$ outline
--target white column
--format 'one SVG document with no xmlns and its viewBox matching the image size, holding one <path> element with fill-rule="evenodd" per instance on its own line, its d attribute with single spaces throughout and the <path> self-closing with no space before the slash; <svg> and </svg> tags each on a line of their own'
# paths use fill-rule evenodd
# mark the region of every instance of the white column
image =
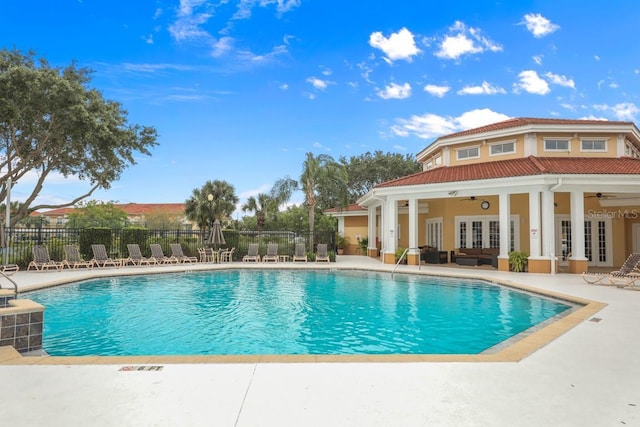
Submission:
<svg viewBox="0 0 640 427">
<path fill-rule="evenodd" d="M 571 191 L 570 196 L 571 222 L 572 242 L 572 255 L 569 259 L 580 260 L 586 260 L 585 256 L 584 247 L 585 243 L 584 232 L 584 193 L 581 191 Z"/>
<path fill-rule="evenodd" d="M 387 199 L 384 205 L 384 223 L 383 236 L 384 234 L 383 247 L 384 253 L 395 254 L 397 246 L 397 201 Z"/>
<path fill-rule="evenodd" d="M 542 254 L 545 258 L 548 257 L 551 261 L 551 273 L 555 274 L 555 216 L 554 193 L 545 190 L 542 194 L 542 207 L 541 211 L 542 215 Z"/>
<path fill-rule="evenodd" d="M 540 207 L 540 194 L 538 191 L 529 192 L 529 235 L 530 257 L 535 258 L 539 258 L 541 254 L 541 230 Z"/>
<path fill-rule="evenodd" d="M 344 217 L 338 217 L 338 233 L 343 236 L 344 236 L 345 226 L 345 221 Z"/>
<path fill-rule="evenodd" d="M 368 249 L 376 249 L 375 245 L 376 241 L 376 216 L 377 206 L 369 206 L 368 209 Z"/>
<path fill-rule="evenodd" d="M 510 195 L 501 193 L 499 196 L 499 213 L 500 235 L 500 252 L 499 257 L 501 258 L 508 259 L 510 248 L 510 236 L 511 232 L 510 221 Z"/>
<path fill-rule="evenodd" d="M 409 207 L 408 205 L 409 214 L 408 218 L 409 222 L 409 241 L 408 239 L 410 249 L 409 254 L 415 254 L 419 253 L 417 248 L 418 244 L 418 226 L 419 204 L 417 199 L 409 199 Z"/>
</svg>

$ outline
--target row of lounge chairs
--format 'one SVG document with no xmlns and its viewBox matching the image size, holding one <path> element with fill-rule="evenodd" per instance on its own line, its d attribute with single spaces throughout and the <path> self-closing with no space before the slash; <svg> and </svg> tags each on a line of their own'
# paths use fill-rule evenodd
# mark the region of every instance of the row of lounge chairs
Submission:
<svg viewBox="0 0 640 427">
<path fill-rule="evenodd" d="M 640 253 L 632 253 L 618 270 L 607 273 L 593 272 L 585 272 L 581 274 L 584 281 L 590 284 L 613 286 L 621 288 L 640 290 Z"/>
<path fill-rule="evenodd" d="M 267 246 L 267 250 L 265 255 L 261 257 L 259 254 L 259 246 L 256 242 L 248 245 L 248 252 L 242 259 L 243 262 L 279 262 L 282 257 L 278 253 L 278 243 L 269 243 Z M 299 243 L 295 245 L 295 252 L 292 259 L 293 262 L 308 262 L 308 257 L 306 253 L 306 245 L 303 243 Z M 315 259 L 316 262 L 330 262 L 327 244 L 318 244 Z"/>
<path fill-rule="evenodd" d="M 129 265 L 139 266 L 146 265 L 178 264 L 183 263 L 193 263 L 198 261 L 197 257 L 189 256 L 185 255 L 180 244 L 170 244 L 172 254 L 169 256 L 165 256 L 160 244 L 150 244 L 151 253 L 151 257 L 144 257 L 138 244 L 127 244 L 129 256 L 125 258 L 113 258 L 108 255 L 104 244 L 96 244 L 92 245 L 93 258 L 90 260 L 83 259 L 77 246 L 73 245 L 64 245 L 65 259 L 61 261 L 56 261 L 51 258 L 47 247 L 42 245 L 37 245 L 32 248 L 33 260 L 28 264 L 27 271 L 34 269 L 38 271 L 43 271 L 53 269 L 60 271 L 64 268 L 75 269 L 82 267 L 89 268 L 97 267 L 102 268 L 111 266 L 118 267 Z"/>
</svg>

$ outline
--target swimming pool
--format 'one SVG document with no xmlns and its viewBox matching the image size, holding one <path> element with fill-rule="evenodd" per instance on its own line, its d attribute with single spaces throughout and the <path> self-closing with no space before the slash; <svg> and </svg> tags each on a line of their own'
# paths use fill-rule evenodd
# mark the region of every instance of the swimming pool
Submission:
<svg viewBox="0 0 640 427">
<path fill-rule="evenodd" d="M 572 306 L 566 303 L 477 280 L 456 279 L 421 275 L 390 274 L 357 271 L 281 270 L 250 270 L 235 269 L 210 272 L 195 272 L 97 279 L 27 293 L 26 297 L 46 306 L 43 347 L 52 356 L 116 355 L 335 354 L 477 354 L 487 351 L 542 322 L 569 311 Z"/>
</svg>

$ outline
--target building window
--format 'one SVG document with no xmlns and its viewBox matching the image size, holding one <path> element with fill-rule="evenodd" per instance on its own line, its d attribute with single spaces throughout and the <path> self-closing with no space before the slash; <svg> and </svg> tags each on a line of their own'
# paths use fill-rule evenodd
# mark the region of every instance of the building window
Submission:
<svg viewBox="0 0 640 427">
<path fill-rule="evenodd" d="M 434 158 L 434 165 L 436 166 L 440 166 L 442 163 L 442 157 L 439 155 Z"/>
<path fill-rule="evenodd" d="M 426 163 L 426 170 L 429 170 L 433 168 L 433 163 L 434 162 L 430 161 Z"/>
<path fill-rule="evenodd" d="M 605 139 L 582 139 L 581 142 L 581 151 L 586 152 L 606 152 L 607 148 L 607 144 Z"/>
<path fill-rule="evenodd" d="M 479 147 L 475 146 L 476 147 L 470 147 L 456 150 L 458 160 L 464 160 L 468 159 L 477 158 L 479 157 Z"/>
<path fill-rule="evenodd" d="M 544 139 L 544 151 L 569 151 L 569 139 Z"/>
<path fill-rule="evenodd" d="M 496 143 L 490 145 L 490 155 L 494 156 L 495 155 L 500 155 L 504 154 L 515 153 L 515 141 L 510 141 L 512 142 Z"/>
</svg>

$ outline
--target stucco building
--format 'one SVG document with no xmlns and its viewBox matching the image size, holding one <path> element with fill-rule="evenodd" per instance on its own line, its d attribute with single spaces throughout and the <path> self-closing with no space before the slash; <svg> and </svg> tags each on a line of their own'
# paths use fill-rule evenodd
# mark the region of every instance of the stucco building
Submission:
<svg viewBox="0 0 640 427">
<path fill-rule="evenodd" d="M 339 229 L 354 245 L 359 235 L 368 237 L 368 255 L 381 257 L 383 263 L 394 263 L 397 248 L 408 248 L 408 262 L 413 265 L 420 262 L 420 247 L 429 246 L 454 256 L 470 248 L 494 249 L 498 270 L 509 270 L 508 256 L 511 251 L 528 252 L 528 272 L 553 273 L 560 266 L 576 274 L 593 267 L 612 267 L 621 265 L 630 252 L 640 251 L 640 132 L 633 122 L 526 118 L 515 118 L 509 120 L 440 137 L 416 155 L 423 168 L 421 172 L 377 185 L 346 210 L 331 210 L 326 212 L 339 218 Z"/>
</svg>

